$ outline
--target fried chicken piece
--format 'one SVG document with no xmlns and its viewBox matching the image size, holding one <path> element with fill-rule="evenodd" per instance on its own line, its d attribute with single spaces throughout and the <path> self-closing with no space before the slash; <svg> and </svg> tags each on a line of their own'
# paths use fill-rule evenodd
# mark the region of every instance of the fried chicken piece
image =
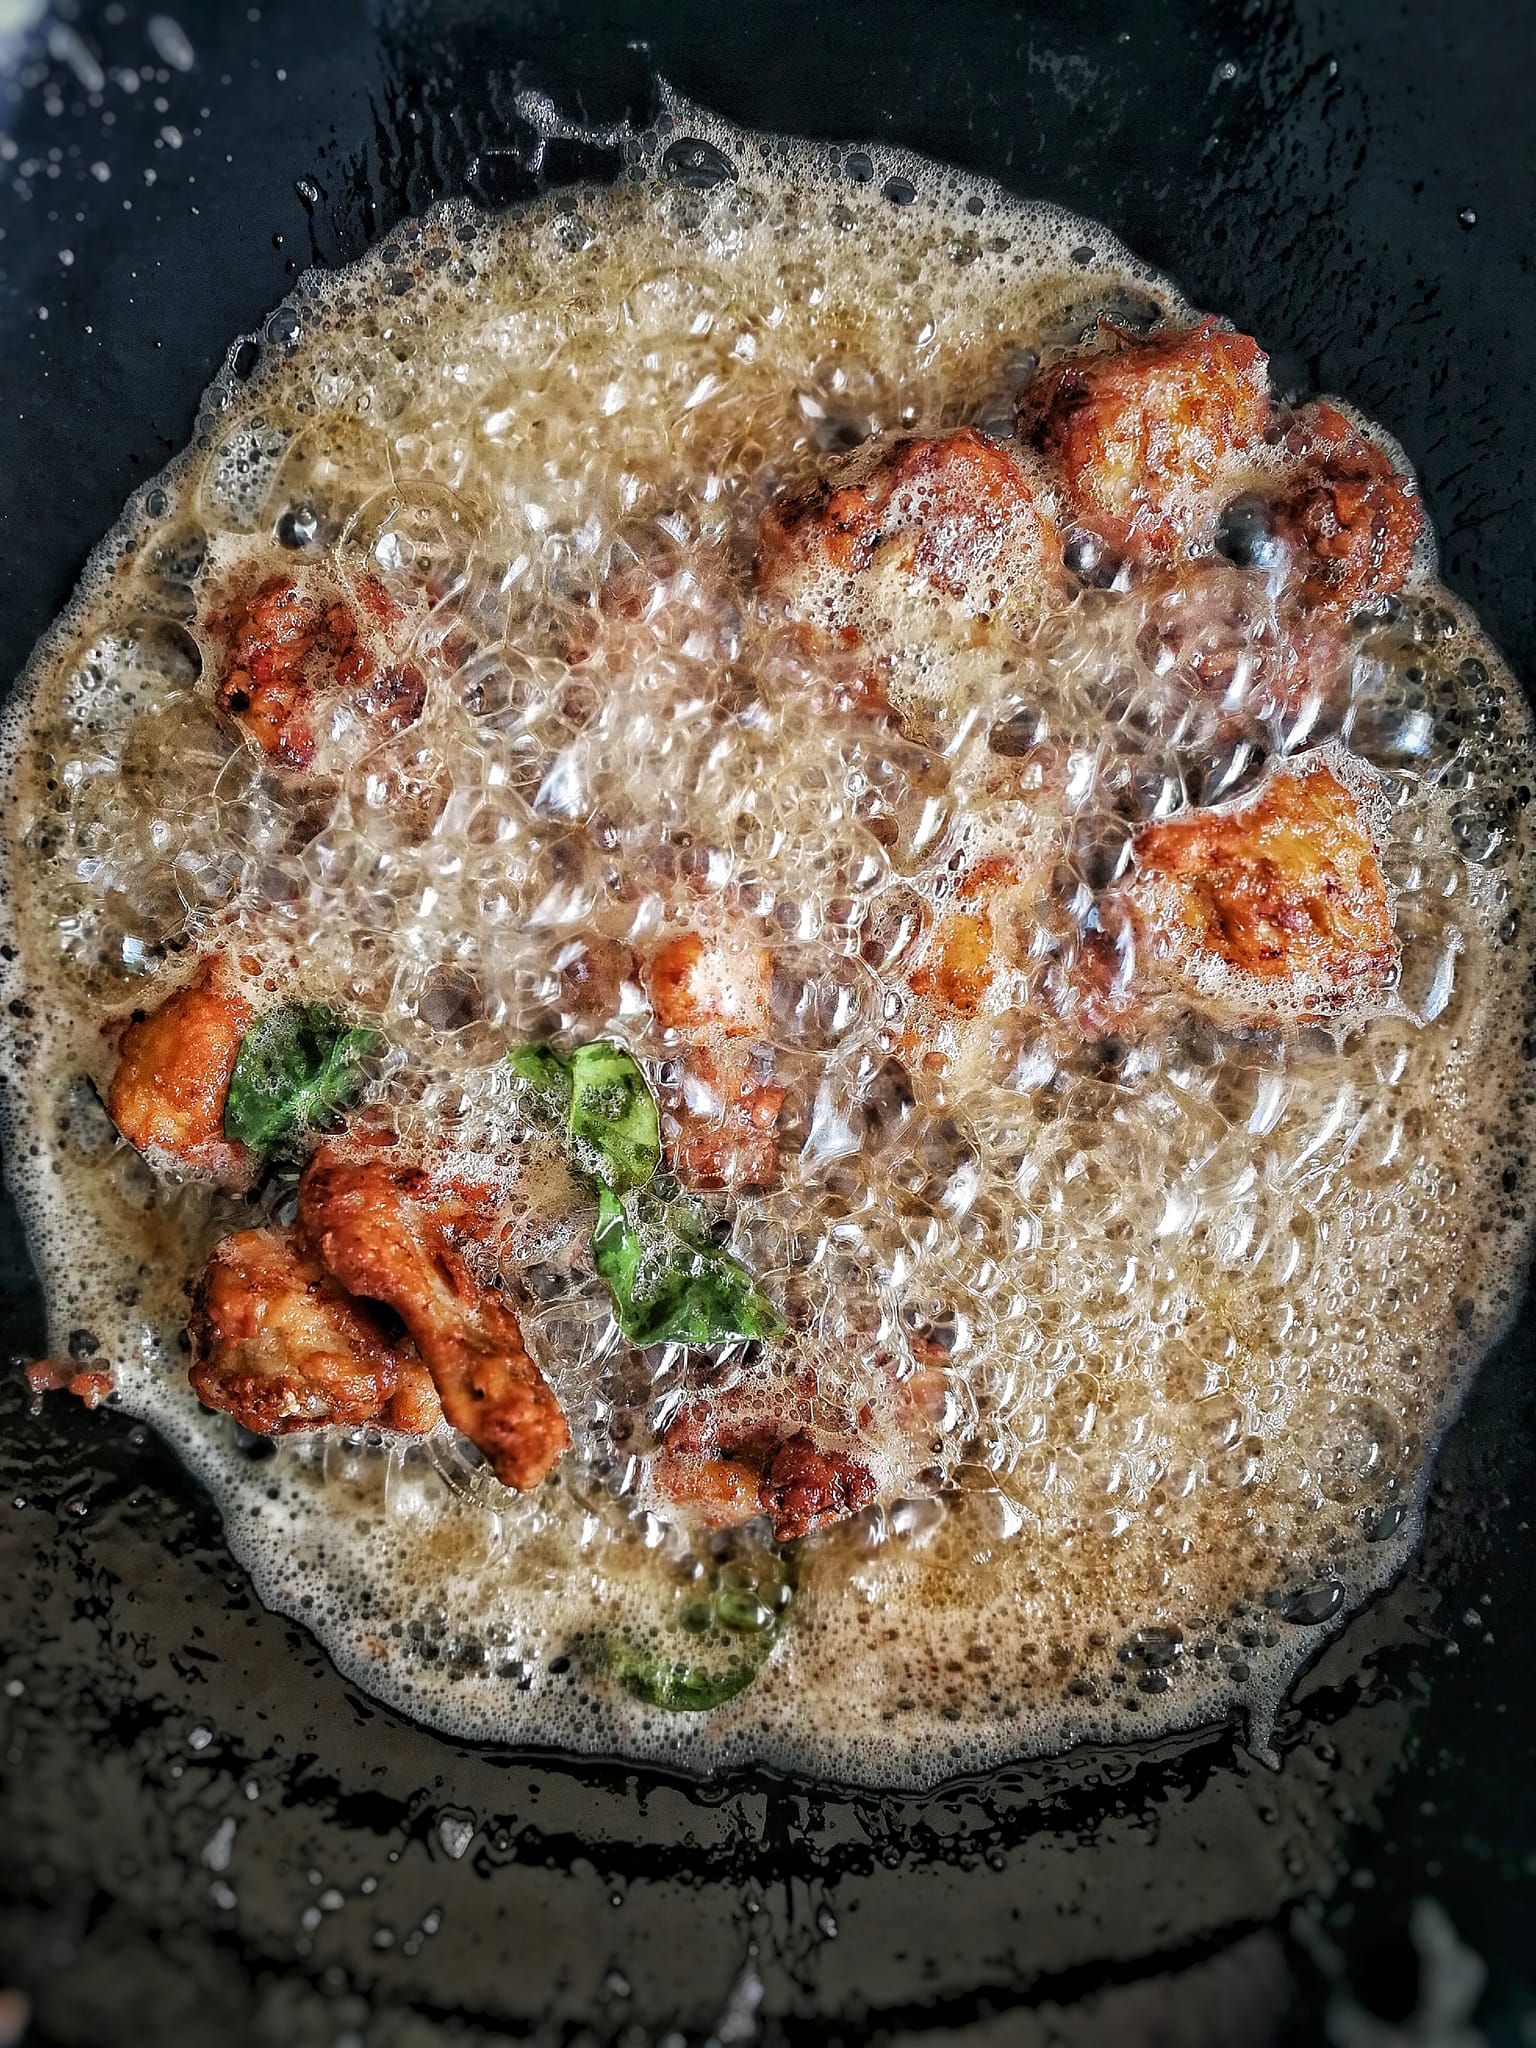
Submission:
<svg viewBox="0 0 1536 2048">
<path fill-rule="evenodd" d="M 759 1496 L 765 1473 L 787 1431 L 796 1428 L 800 1414 L 808 1411 L 807 1390 L 790 1388 L 783 1413 L 770 1403 L 771 1388 L 752 1384 L 740 1385 L 715 1393 L 703 1393 L 685 1402 L 667 1427 L 651 1462 L 651 1480 L 663 1502 L 683 1510 L 689 1522 L 711 1530 L 737 1526 L 763 1513 Z"/>
<path fill-rule="evenodd" d="M 668 1147 L 670 1164 L 684 1184 L 699 1190 L 741 1190 L 771 1187 L 778 1174 L 777 1125 L 786 1094 L 744 1040 L 763 1038 L 770 1024 L 773 958 L 768 948 L 748 937 L 707 939 L 690 931 L 663 942 L 647 963 L 643 977 L 657 1023 L 684 1041 L 681 1099 L 674 1109 L 678 1128 Z"/>
<path fill-rule="evenodd" d="M 775 1539 L 785 1542 L 858 1513 L 878 1498 L 898 1496 L 931 1459 L 934 1434 L 944 1407 L 945 1389 L 937 1354 L 899 1380 L 886 1354 L 874 1358 L 877 1377 L 870 1401 L 842 1419 L 841 1441 L 821 1442 L 809 1427 L 816 1404 L 815 1377 L 802 1370 L 787 1377 L 748 1379 L 727 1388 L 704 1392 L 685 1402 L 666 1429 L 650 1468 L 651 1483 L 661 1500 L 692 1523 L 711 1529 L 735 1526 L 763 1514 L 771 1518 Z"/>
<path fill-rule="evenodd" d="M 672 1169 L 683 1184 L 698 1191 L 743 1191 L 767 1189 L 777 1181 L 779 1165 L 777 1126 L 786 1096 L 785 1087 L 759 1073 L 759 1062 L 749 1047 L 730 1044 L 691 1050 L 685 1063 L 677 1134 L 667 1148 Z"/>
<path fill-rule="evenodd" d="M 1059 536 L 1026 471 L 1011 454 L 967 427 L 943 436 L 872 443 L 824 477 L 768 506 L 759 524 L 758 589 L 783 599 L 792 617 L 849 647 L 878 635 L 893 605 L 917 596 L 928 610 L 962 621 L 986 620 L 1006 606 L 1038 611 L 1040 592 L 1062 584 Z"/>
<path fill-rule="evenodd" d="M 191 1385 L 204 1405 L 229 1412 L 245 1427 L 267 1437 L 334 1424 L 374 1423 L 410 1435 L 428 1434 L 442 1414 L 433 1383 L 409 1338 L 391 1337 L 375 1307 L 350 1295 L 326 1269 L 300 1227 L 245 1229 L 219 1243 L 196 1286 L 188 1328 L 192 1344 Z"/>
<path fill-rule="evenodd" d="M 1281 1018 L 1315 1018 L 1380 1004 L 1394 984 L 1398 953 L 1386 885 L 1362 801 L 1328 765 L 1316 763 L 1295 772 L 1275 772 L 1255 797 L 1236 806 L 1194 811 L 1142 831 L 1135 841 L 1135 870 L 1123 893 L 1147 954 L 1167 981 L 1222 1021 L 1259 1023 Z"/>
<path fill-rule="evenodd" d="M 210 619 L 212 630 L 228 644 L 228 661 L 214 691 L 217 707 L 236 721 L 270 759 L 285 767 L 307 768 L 313 763 L 323 719 L 338 699 L 344 700 L 376 740 L 403 732 L 422 715 L 427 687 L 418 667 L 381 658 L 380 639 L 398 630 L 405 613 L 374 577 L 359 580 L 356 607 L 342 595 L 315 582 L 306 590 L 292 574 L 279 573 L 264 581 L 247 600 Z"/>
<path fill-rule="evenodd" d="M 1286 439 L 1286 448 L 1301 462 L 1297 480 L 1275 508 L 1275 532 L 1295 549 L 1299 572 L 1296 599 L 1307 610 L 1341 610 L 1396 592 L 1407 578 L 1423 523 L 1422 505 L 1409 478 L 1397 472 L 1383 451 L 1366 441 L 1338 409 L 1320 400 L 1300 410 Z"/>
<path fill-rule="evenodd" d="M 801 1431 L 781 1445 L 760 1485 L 759 1504 L 770 1517 L 776 1541 L 791 1541 L 836 1521 L 849 1518 L 871 1504 L 880 1489 L 870 1467 L 842 1451 L 820 1449 L 807 1431 Z"/>
<path fill-rule="evenodd" d="M 406 1327 L 428 1369 L 449 1422 L 482 1450 L 500 1482 L 521 1491 L 542 1482 L 570 1445 L 570 1432 L 557 1398 L 523 1344 L 519 1324 L 505 1298 L 474 1275 L 449 1233 L 452 1208 L 428 1171 L 377 1152 L 367 1157 L 351 1156 L 325 1142 L 313 1152 L 299 1184 L 299 1218 L 329 1272 L 350 1292 L 392 1307 Z"/>
<path fill-rule="evenodd" d="M 657 1024 L 692 1039 L 762 1035 L 769 1022 L 773 963 L 770 949 L 749 937 L 708 939 L 695 931 L 665 940 L 650 957 L 643 978 Z"/>
<path fill-rule="evenodd" d="M 1060 478 L 1081 522 L 1127 556 L 1140 561 L 1163 559 L 1200 538 L 1223 495 L 1223 478 L 1234 465 L 1260 448 L 1270 416 L 1265 356 L 1254 341 L 1206 319 L 1190 330 L 1135 338 L 1101 322 L 1108 346 L 1042 370 L 1020 395 L 1016 422 L 1021 438 L 1041 452 Z"/>
<path fill-rule="evenodd" d="M 256 1015 L 250 1003 L 234 989 L 228 962 L 217 953 L 204 959 L 190 979 L 147 1015 L 136 1015 L 121 1036 L 119 1061 L 106 1097 L 108 1112 L 121 1135 L 157 1169 L 210 1180 L 237 1192 L 251 1186 L 260 1163 L 251 1149 L 224 1138 L 224 1113 L 230 1082 L 242 1039 Z"/>
<path fill-rule="evenodd" d="M 723 1424 L 707 1403 L 697 1402 L 675 1424 L 653 1464 L 653 1479 L 673 1504 L 686 1506 L 692 1519 L 710 1528 L 734 1527 L 761 1514 L 770 1516 L 775 1540 L 789 1541 L 859 1512 L 876 1498 L 880 1487 L 870 1466 L 842 1449 L 822 1449 L 807 1429 L 799 1428 L 786 1438 L 773 1423 L 751 1425 L 738 1435 L 726 1420 Z"/>
</svg>

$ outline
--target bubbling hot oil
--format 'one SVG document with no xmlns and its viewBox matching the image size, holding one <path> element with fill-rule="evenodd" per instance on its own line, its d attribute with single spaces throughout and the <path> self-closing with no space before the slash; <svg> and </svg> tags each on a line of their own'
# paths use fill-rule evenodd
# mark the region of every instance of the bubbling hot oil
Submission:
<svg viewBox="0 0 1536 2048">
<path fill-rule="evenodd" d="M 306 283 L 214 384 L 189 451 L 135 498 L 18 692 L 9 720 L 9 1167 L 47 1287 L 54 1346 L 94 1344 L 115 1364 L 123 1405 L 157 1423 L 211 1488 L 265 1599 L 309 1624 L 345 1669 L 381 1697 L 453 1733 L 718 1765 L 754 1756 L 850 1780 L 918 1784 L 1019 1753 L 1270 1708 L 1322 1630 L 1399 1566 L 1413 1537 L 1429 1457 L 1478 1355 L 1505 1320 L 1524 1251 L 1530 1151 L 1527 718 L 1518 689 L 1424 555 L 1407 597 L 1354 631 L 1349 701 L 1335 734 L 1262 720 L 1238 743 L 1168 673 L 1142 596 L 1085 587 L 1022 638 L 936 653 L 906 737 L 839 702 L 744 597 L 756 518 L 771 491 L 871 432 L 999 421 L 1034 362 L 1081 340 L 1100 311 L 1131 322 L 1190 310 L 1096 227 L 904 155 L 759 139 L 677 105 L 627 147 L 626 180 L 492 218 L 454 207 L 397 230 L 362 264 Z M 572 1648 L 670 1614 L 701 1562 L 644 1494 L 644 1450 L 676 1407 L 688 1359 L 627 1348 L 580 1253 L 587 1224 L 571 1185 L 520 1125 L 504 1049 L 569 1025 L 560 972 L 579 938 L 639 939 L 731 920 L 773 945 L 775 1066 L 787 1087 L 783 1184 L 734 1204 L 735 1248 L 796 1316 L 796 1347 L 828 1415 L 859 1404 L 873 1359 L 945 1358 L 934 1458 L 905 1499 L 806 1541 L 791 1620 L 753 1687 L 709 1716 L 667 1715 L 623 1695 Z M 571 1411 L 577 1448 L 557 1479 L 527 1498 L 495 1489 L 449 1433 L 408 1448 L 353 1431 L 254 1446 L 197 1409 L 180 1350 L 187 1280 L 249 1205 L 156 1181 L 103 1120 L 108 1023 L 176 980 L 184 950 L 235 930 L 275 984 L 378 1016 L 392 1048 L 372 1086 L 406 1125 L 504 1165 L 529 1337 Z M 1238 792 L 1270 756 L 1331 738 L 1376 771 L 1404 970 L 1391 1014 L 1327 1029 L 1223 1035 L 1184 1016 L 1129 1042 L 1063 1047 L 1024 997 L 905 1090 L 890 1075 L 911 1011 L 903 976 L 967 859 L 1023 832 L 1050 897 L 1056 963 L 1123 821 Z M 211 712 L 207 598 L 250 566 L 327 561 L 398 591 L 432 692 L 421 723 L 364 753 L 339 725 L 301 785 L 250 753 Z M 671 1049 L 633 1004 L 611 1020 L 667 1088 Z"/>
</svg>

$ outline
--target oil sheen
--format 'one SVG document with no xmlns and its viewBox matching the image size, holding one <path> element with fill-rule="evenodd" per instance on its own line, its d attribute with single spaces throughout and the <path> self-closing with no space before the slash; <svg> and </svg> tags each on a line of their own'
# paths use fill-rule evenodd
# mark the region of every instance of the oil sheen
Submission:
<svg viewBox="0 0 1536 2048">
<path fill-rule="evenodd" d="M 1262 1729 L 1301 1659 L 1408 1554 L 1433 1452 L 1478 1357 L 1506 1321 L 1526 1250 L 1530 1144 L 1529 724 L 1520 692 L 1466 610 L 1437 585 L 1428 542 L 1406 594 L 1352 629 L 1349 701 L 1333 734 L 1270 726 L 1235 749 L 1216 721 L 1170 719 L 1150 596 L 1077 586 L 1021 633 L 930 647 L 893 692 L 903 723 L 851 709 L 750 596 L 754 531 L 770 495 L 871 433 L 1003 420 L 1020 379 L 1112 318 L 1192 317 L 1192 309 L 1096 226 L 905 154 L 760 138 L 671 100 L 650 130 L 623 138 L 620 179 L 492 217 L 455 205 L 397 229 L 360 264 L 309 280 L 228 358 L 185 453 L 132 500 L 18 688 L 5 724 L 7 1167 L 47 1289 L 53 1349 L 92 1347 L 116 1369 L 119 1404 L 164 1431 L 212 1493 L 265 1601 L 301 1619 L 368 1691 L 453 1734 L 718 1767 L 753 1757 L 839 1779 L 917 1785 L 1013 1756 L 1249 1712 Z M 649 1491 L 646 1453 L 701 1362 L 624 1343 L 587 1258 L 579 1192 L 520 1117 L 507 1047 L 566 1028 L 562 972 L 578 943 L 732 924 L 774 948 L 774 1070 L 787 1089 L 780 1184 L 725 1204 L 734 1248 L 794 1321 L 776 1361 L 811 1373 L 829 1413 L 859 1407 L 873 1375 L 943 1358 L 934 1454 L 905 1497 L 801 1544 L 795 1601 L 756 1683 L 713 1713 L 664 1713 L 629 1696 L 582 1646 L 663 1625 L 712 1561 Z M 112 1023 L 177 983 L 192 949 L 235 936 L 272 985 L 376 1018 L 391 1047 L 370 1092 L 496 1177 L 513 1231 L 507 1279 L 577 1439 L 557 1478 L 527 1497 L 503 1493 L 446 1427 L 422 1445 L 341 1430 L 259 1446 L 198 1406 L 185 1381 L 186 1287 L 221 1234 L 292 1204 L 291 1181 L 248 1201 L 156 1179 L 104 1119 Z M 1090 873 L 1132 790 L 1149 816 L 1321 741 L 1366 764 L 1403 956 L 1388 1014 L 1288 1032 L 1219 1032 L 1177 1012 L 1108 1055 L 1046 1029 L 1028 991 L 951 1044 L 902 976 L 963 868 L 1002 843 L 1046 877 Z M 303 778 L 273 769 L 214 714 L 207 605 L 232 577 L 299 561 L 378 579 L 404 604 L 430 696 L 420 723 L 366 749 L 340 723 Z M 635 1001 L 612 1020 L 666 1098 L 671 1049 Z M 1011 721 L 1040 769 L 1029 801 L 992 737 Z M 889 1062 L 913 1041 L 936 1052 L 892 1112 Z M 766 1366 L 728 1352 L 706 1362 L 717 1385 Z"/>
</svg>

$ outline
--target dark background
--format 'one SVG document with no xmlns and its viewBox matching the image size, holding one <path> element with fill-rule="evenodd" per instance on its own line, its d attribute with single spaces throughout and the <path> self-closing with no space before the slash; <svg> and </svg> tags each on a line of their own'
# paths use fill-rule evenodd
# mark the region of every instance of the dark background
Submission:
<svg viewBox="0 0 1536 2048">
<path fill-rule="evenodd" d="M 195 1487 L 127 1418 L 56 1399 L 34 1417 L 14 1369 L 0 1377 L 0 1980 L 28 1994 L 34 2042 L 424 2048 L 513 2038 L 694 2048 L 706 2041 L 1253 2044 L 1363 2041 L 1356 2002 L 1413 2030 L 1380 2038 L 1430 2043 L 1429 2007 L 1503 2045 L 1536 2042 L 1533 1579 L 1525 1498 L 1534 1459 L 1529 1318 L 1482 1378 L 1445 1453 L 1420 1564 L 1323 1657 L 1282 1723 L 1280 1772 L 1253 1763 L 1231 1732 L 1015 1770 L 922 1799 L 851 1798 L 758 1775 L 712 1788 L 447 1744 L 380 1711 L 337 1678 L 303 1632 L 258 1608 Z M 647 111 L 651 70 L 744 123 L 907 144 L 1085 211 L 1273 351 L 1287 380 L 1346 392 L 1400 436 L 1419 468 L 1452 583 L 1471 599 L 1524 678 L 1536 669 L 1531 496 L 1536 19 L 1527 0 L 1256 4 L 744 4 L 451 0 L 429 7 L 276 0 L 258 6 L 170 1 L 192 57 L 150 33 L 151 4 L 92 5 L 46 19 L 0 84 L 0 677 L 13 676 L 129 491 L 181 444 L 221 355 L 312 260 L 333 264 L 444 191 L 503 201 L 529 189 L 511 99 L 526 84 L 595 119 Z M 0 1346 L 40 1348 L 39 1307 L 10 1218 L 0 1248 Z"/>
</svg>

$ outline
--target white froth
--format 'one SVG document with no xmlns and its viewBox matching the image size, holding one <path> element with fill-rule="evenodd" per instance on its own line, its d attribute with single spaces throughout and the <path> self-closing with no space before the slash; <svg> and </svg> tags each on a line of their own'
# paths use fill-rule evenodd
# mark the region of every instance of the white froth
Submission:
<svg viewBox="0 0 1536 2048">
<path fill-rule="evenodd" d="M 1243 770 L 1139 653 L 1140 600 L 1084 588 L 1033 633 L 930 646 L 893 692 L 931 748 L 835 709 L 782 632 L 739 598 L 757 512 L 847 437 L 992 418 L 1029 356 L 1049 360 L 1131 305 L 1192 310 L 1099 227 L 898 151 L 781 143 L 669 101 L 654 130 L 621 136 L 627 180 L 491 218 L 454 205 L 396 230 L 358 266 L 307 280 L 210 388 L 193 447 L 133 500 L 30 667 L 5 719 L 8 1167 L 46 1287 L 53 1349 L 85 1330 L 117 1369 L 121 1405 L 159 1427 L 211 1489 L 264 1599 L 310 1626 L 346 1671 L 382 1698 L 454 1734 L 719 1766 L 751 1757 L 854 1781 L 921 1784 L 1021 1753 L 1272 1709 L 1330 1625 L 1399 1568 L 1416 1534 L 1430 1456 L 1478 1356 L 1507 1318 L 1525 1247 L 1531 1173 L 1528 721 L 1519 691 L 1466 612 L 1435 587 L 1429 538 L 1405 602 L 1353 636 L 1347 711 L 1327 755 L 1367 798 L 1405 952 L 1392 1013 L 1301 1032 L 1218 1036 L 1175 1015 L 1144 1044 L 1071 1054 L 1032 1018 L 1076 942 L 1072 892 L 1116 816 L 1167 816 L 1194 780 Z M 758 1683 L 709 1716 L 649 1712 L 612 1685 L 588 1646 L 672 1616 L 699 1561 L 649 1507 L 632 1447 L 676 1402 L 690 1361 L 628 1350 L 588 1272 L 570 1179 L 520 1129 L 504 1048 L 563 1024 L 560 972 L 578 936 L 641 940 L 730 915 L 772 943 L 779 968 L 774 1034 L 793 1155 L 781 1189 L 736 1203 L 734 1245 L 772 1292 L 812 1306 L 803 1351 L 829 1404 L 860 1397 L 877 1350 L 906 1363 L 936 1334 L 949 1357 L 935 1490 L 808 1541 L 790 1619 Z M 446 1429 L 423 1446 L 336 1431 L 257 1455 L 191 1397 L 180 1342 L 186 1280 L 249 1205 L 197 1188 L 163 1188 L 114 1138 L 91 1091 L 111 1065 L 102 1025 L 181 976 L 186 944 L 238 937 L 288 989 L 377 1013 L 395 1050 L 372 1087 L 473 1158 L 520 1147 L 504 1183 L 530 1299 L 525 1332 L 576 1417 L 578 1455 L 535 1497 L 505 1495 Z M 259 557 L 367 571 L 406 598 L 430 696 L 422 723 L 360 757 L 340 724 L 308 789 L 265 768 L 214 716 L 198 595 Z M 1060 929 L 1002 1008 L 884 1125 L 870 1105 L 909 1015 L 896 992 L 967 865 L 1004 846 L 1028 867 Z M 606 584 L 662 560 L 664 596 L 632 618 L 592 605 Z M 611 1022 L 665 1079 L 670 1051 L 627 997 Z M 988 736 L 1015 715 L 1031 720 L 1022 768 Z M 1284 720 L 1252 728 L 1287 773 Z M 1020 848 L 1019 792 L 1045 793 Z"/>
</svg>

